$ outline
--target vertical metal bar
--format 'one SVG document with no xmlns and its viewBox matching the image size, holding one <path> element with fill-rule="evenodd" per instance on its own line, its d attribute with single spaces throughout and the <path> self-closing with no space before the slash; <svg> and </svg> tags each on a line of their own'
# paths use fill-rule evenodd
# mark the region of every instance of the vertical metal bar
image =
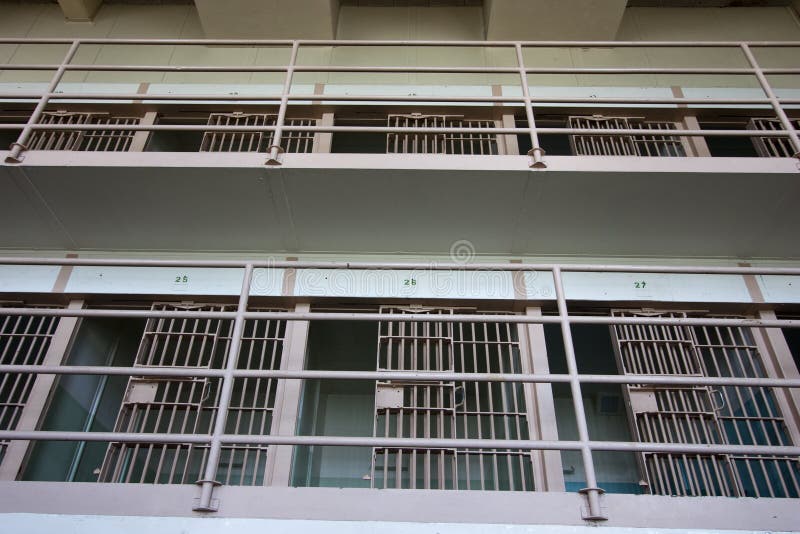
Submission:
<svg viewBox="0 0 800 534">
<path fill-rule="evenodd" d="M 794 151 L 793 157 L 800 158 L 800 138 L 791 121 L 786 114 L 782 107 L 767 78 L 764 74 L 748 44 L 741 42 L 741 49 L 754 71 L 754 73 L 765 94 L 770 101 L 774 111 L 788 135 L 789 139 Z"/>
<path fill-rule="evenodd" d="M 581 391 L 581 386 L 578 376 L 577 362 L 572 337 L 563 285 L 561 270 L 559 266 L 554 266 L 552 270 L 559 314 L 568 371 L 570 378 L 570 386 L 578 431 L 579 440 L 582 444 L 581 450 L 587 486 L 584 491 L 588 501 L 588 514 L 586 519 L 595 520 L 605 520 L 606 518 L 601 510 L 599 497 L 602 490 L 597 487 L 596 475 L 593 460 L 592 451 L 588 444 L 589 438 L 588 429 Z"/>
<path fill-rule="evenodd" d="M 539 168 L 546 168 L 546 163 L 542 160 L 544 152 L 540 145 L 533 111 L 526 70 L 525 69 L 521 44 L 516 42 L 515 46 L 518 65 L 525 104 L 526 115 L 532 144 L 532 148 L 530 154 L 533 159 L 533 163 L 530 167 Z"/>
<path fill-rule="evenodd" d="M 270 155 L 267 161 L 267 165 L 280 165 L 278 158 L 282 137 L 289 95 L 291 91 L 293 75 L 298 53 L 299 41 L 293 41 L 289 64 L 288 63 L 281 99 L 278 115 L 276 121 L 276 128 L 274 131 L 272 144 L 270 148 Z"/>
<path fill-rule="evenodd" d="M 245 319 L 244 314 L 247 309 L 253 269 L 253 265 L 249 262 L 245 268 L 243 280 L 225 368 L 213 432 L 211 438 L 209 452 L 206 462 L 201 488 L 201 494 L 198 505 L 192 508 L 196 511 L 215 511 L 211 501 L 214 486 L 217 484 L 215 480 L 222 447 L 221 438 L 225 431 L 226 421 L 234 383 L 233 373 L 236 368 Z"/>
<path fill-rule="evenodd" d="M 55 92 L 66 70 L 67 65 L 71 62 L 77 51 L 80 45 L 80 40 L 73 40 L 64 58 L 55 73 L 45 92 L 39 100 L 28 121 L 16 141 L 12 146 L 10 153 L 5 158 L 5 163 L 19 163 L 22 161 L 21 154 L 25 147 L 33 132 L 32 125 L 37 124 L 49 101 L 51 93 Z"/>
</svg>

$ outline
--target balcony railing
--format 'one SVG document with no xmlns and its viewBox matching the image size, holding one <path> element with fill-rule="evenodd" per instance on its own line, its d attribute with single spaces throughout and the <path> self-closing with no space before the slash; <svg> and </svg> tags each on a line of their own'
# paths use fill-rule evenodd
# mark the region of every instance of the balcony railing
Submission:
<svg viewBox="0 0 800 534">
<path fill-rule="evenodd" d="M 199 469 L 200 498 L 194 510 L 213 511 L 212 497 L 217 484 L 264 484 L 254 473 L 244 476 L 244 465 L 260 471 L 270 446 L 370 447 L 374 460 L 365 477 L 375 487 L 462 489 L 452 476 L 460 454 L 480 461 L 480 489 L 501 489 L 498 476 L 508 477 L 506 490 L 534 490 L 524 456 L 543 451 L 579 452 L 585 476 L 586 520 L 604 520 L 594 453 L 613 451 L 637 454 L 650 492 L 663 495 L 800 497 L 800 446 L 792 441 L 793 413 L 781 413 L 776 393 L 800 387 L 800 379 L 777 378 L 765 371 L 751 329 L 799 328 L 800 319 L 759 319 L 680 312 L 618 311 L 605 316 L 571 312 L 564 290 L 564 272 L 679 273 L 741 275 L 800 275 L 797 268 L 633 266 L 534 264 L 454 264 L 117 260 L 2 258 L 0 265 L 33 265 L 239 268 L 245 273 L 237 305 L 155 304 L 148 309 L 8 306 L 0 309 L 6 341 L 0 362 L 0 385 L 30 383 L 29 376 L 76 375 L 131 378 L 113 432 L 91 431 L 91 423 L 82 431 L 14 430 L 15 420 L 0 430 L 0 444 L 18 441 L 110 442 L 99 476 L 102 481 L 194 482 L 173 473 L 180 460 Z M 253 308 L 250 293 L 255 268 L 495 270 L 550 272 L 555 287 L 556 305 L 551 314 L 475 313 L 463 309 L 386 307 L 378 312 L 294 311 Z M 372 381 L 375 385 L 375 431 L 372 437 L 269 432 L 276 384 L 297 381 Z M 23 337 L 51 335 L 53 317 L 147 319 L 144 336 L 133 365 L 49 365 L 30 357 L 33 345 Z M 288 369 L 280 365 L 280 348 L 288 324 L 309 321 L 362 321 L 381 324 L 378 362 L 376 371 Z M 578 439 L 533 439 L 520 430 L 526 408 L 519 384 L 568 384 Z M 582 388 L 593 383 L 622 385 L 633 426 L 633 440 L 599 440 L 591 438 Z M 515 361 L 521 348 L 511 326 L 558 325 L 566 364 L 566 373 L 534 373 Z M 610 325 L 618 352 L 620 374 L 581 374 L 572 331 L 577 325 Z M 466 430 L 473 415 L 479 432 L 460 434 L 445 421 L 462 421 Z M 405 466 L 422 470 L 421 486 L 402 472 Z M 131 479 L 131 470 L 138 462 L 142 480 Z M 28 327 L 6 328 L 10 319 Z"/>
<path fill-rule="evenodd" d="M 759 156 L 788 157 L 800 155 L 800 138 L 797 131 L 800 69 L 788 57 L 800 47 L 800 42 L 537 42 L 439 41 L 253 41 L 110 39 L 1 39 L 0 43 L 28 49 L 46 48 L 50 58 L 53 46 L 67 51 L 54 62 L 2 64 L 7 79 L 18 80 L 44 72 L 54 72 L 43 90 L 29 91 L 21 84 L 0 94 L 0 99 L 36 105 L 20 115 L 24 122 L 0 124 L 0 130 L 18 132 L 5 161 L 18 164 L 26 150 L 42 149 L 123 150 L 138 134 L 176 132 L 203 136 L 197 150 L 265 151 L 268 164 L 281 164 L 281 152 L 310 152 L 314 139 L 325 134 L 385 134 L 387 152 L 496 154 L 496 139 L 487 144 L 485 137 L 520 137 L 520 145 L 529 146 L 530 167 L 546 167 L 543 137 L 568 135 L 574 154 L 660 156 L 684 156 L 691 139 L 751 139 Z M 201 50 L 201 58 L 180 64 L 141 64 L 102 62 L 122 50 L 137 55 L 166 48 Z M 197 122 L 130 119 L 132 110 L 167 110 L 176 104 L 206 108 L 206 121 Z M 340 122 L 338 111 L 354 106 L 382 117 L 380 126 Z M 79 113 L 86 107 L 114 112 L 114 120 L 56 121 L 53 112 Z M 374 51 L 424 49 L 421 65 L 391 65 L 404 59 Z M 181 77 L 176 86 L 161 90 L 145 87 L 152 75 Z M 338 120 L 317 120 L 307 117 L 309 107 L 335 114 Z M 218 80 L 218 76 L 250 75 L 246 84 Z M 499 109 L 520 120 L 512 124 L 492 118 Z M 112 85 L 100 83 L 101 90 L 87 90 L 97 77 L 107 76 Z M 454 118 L 452 111 L 440 112 L 430 107 L 457 108 L 470 116 Z M 718 118 L 735 116 L 731 127 L 720 128 Z M 236 54 L 244 50 L 254 52 L 249 65 Z M 443 120 L 397 120 L 418 114 Z M 212 76 L 213 84 L 194 82 L 192 77 Z M 696 119 L 704 113 L 712 117 L 702 129 Z M 552 66 L 553 62 L 574 61 L 585 66 Z M 70 88 L 76 76 L 86 76 L 87 82 Z M 140 83 L 135 93 L 121 81 Z M 94 63 L 82 59 L 96 55 Z"/>
</svg>

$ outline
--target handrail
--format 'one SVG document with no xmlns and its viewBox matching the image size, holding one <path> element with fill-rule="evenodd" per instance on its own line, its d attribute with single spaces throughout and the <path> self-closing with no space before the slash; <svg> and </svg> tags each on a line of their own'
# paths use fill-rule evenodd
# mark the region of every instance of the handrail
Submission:
<svg viewBox="0 0 800 534">
<path fill-rule="evenodd" d="M 681 136 L 748 136 L 762 138 L 786 137 L 795 156 L 800 157 L 800 140 L 794 124 L 784 108 L 800 100 L 779 96 L 769 82 L 770 75 L 800 75 L 800 68 L 760 67 L 752 49 L 800 47 L 800 41 L 490 41 L 318 40 L 112 39 L 97 38 L 77 39 L 39 39 L 3 38 L 0 43 L 24 45 L 57 44 L 70 45 L 61 63 L 23 64 L 3 63 L 0 69 L 15 71 L 55 71 L 47 89 L 42 92 L 4 92 L 0 97 L 15 100 L 35 98 L 38 103 L 25 124 L 0 124 L 0 130 L 22 130 L 6 158 L 6 163 L 20 163 L 30 137 L 36 130 L 120 130 L 129 132 L 171 130 L 218 132 L 274 132 L 266 163 L 279 165 L 283 132 L 353 132 L 434 134 L 439 133 L 528 134 L 531 139 L 531 167 L 545 168 L 544 151 L 540 143 L 539 134 L 630 136 L 658 136 L 675 140 Z M 537 126 L 535 108 L 543 104 L 686 105 L 713 106 L 768 105 L 781 125 L 781 130 L 751 132 L 747 130 L 588 130 L 564 128 L 542 128 Z M 289 104 L 299 102 L 333 103 L 338 102 L 397 102 L 514 104 L 524 107 L 527 124 L 524 128 L 444 129 L 362 128 L 335 126 L 298 126 L 287 123 L 286 117 Z M 279 106 L 274 126 L 249 128 L 193 125 L 134 125 L 123 127 L 82 125 L 41 127 L 40 120 L 50 101 L 80 101 L 105 100 L 164 101 L 253 102 L 273 102 Z M 532 89 L 530 75 L 579 75 L 674 74 L 748 76 L 756 79 L 765 98 L 687 98 L 681 95 L 673 97 L 538 97 Z M 381 74 L 386 73 L 419 74 L 518 74 L 521 95 L 461 96 L 292 94 L 295 74 L 304 72 Z M 284 74 L 281 93 L 266 95 L 119 94 L 57 91 L 67 72 L 174 72 L 183 73 L 268 72 Z M 726 48 L 741 54 L 747 67 L 660 67 L 656 66 L 558 67 L 525 65 L 524 51 L 539 48 Z M 280 65 L 182 65 L 76 64 L 73 59 L 81 46 L 113 46 L 118 45 L 221 46 L 284 47 L 289 53 L 288 63 Z M 298 58 L 303 49 L 314 47 L 366 47 L 487 47 L 511 50 L 516 57 L 515 65 L 495 66 L 299 65 Z"/>
<path fill-rule="evenodd" d="M 223 391 L 217 408 L 218 418 L 213 432 L 207 435 L 159 433 L 135 434 L 116 432 L 93 433 L 42 431 L 0 431 L 0 440 L 38 440 L 111 441 L 129 443 L 195 443 L 208 445 L 210 452 L 201 486 L 201 496 L 196 510 L 213 511 L 212 499 L 220 452 L 225 444 L 296 445 L 402 447 L 445 447 L 506 448 L 528 450 L 572 450 L 581 452 L 587 484 L 586 494 L 591 517 L 603 517 L 593 455 L 597 451 L 630 451 L 655 453 L 800 455 L 800 446 L 779 446 L 598 441 L 590 438 L 581 389 L 587 383 L 762 387 L 800 388 L 799 379 L 644 375 L 584 375 L 579 372 L 570 327 L 575 324 L 712 326 L 723 327 L 800 328 L 800 320 L 697 317 L 631 317 L 575 315 L 569 312 L 563 284 L 563 272 L 635 272 L 751 275 L 758 274 L 800 275 L 800 268 L 759 267 L 568 264 L 507 264 L 366 262 L 178 260 L 0 257 L 0 265 L 127 266 L 139 267 L 172 266 L 227 268 L 244 268 L 244 277 L 236 311 L 184 311 L 57 308 L 0 308 L 0 316 L 199 318 L 234 320 L 235 326 L 228 349 L 225 369 L 167 369 L 135 367 L 0 365 L 1 373 L 73 374 L 131 376 L 172 376 L 218 378 Z M 423 439 L 315 436 L 229 435 L 225 433 L 225 414 L 229 407 L 234 379 L 246 377 L 305 380 L 317 379 L 394 380 L 459 380 L 480 382 L 569 383 L 579 438 L 572 441 L 522 440 Z M 567 365 L 567 374 L 368 371 L 243 370 L 236 367 L 245 321 L 254 319 L 301 321 L 321 320 L 536 324 L 560 324 Z M 554 315 L 470 314 L 379 313 L 248 311 L 249 290 L 256 267 L 281 267 L 331 269 L 376 269 L 419 268 L 464 270 L 549 271 L 554 283 L 558 313 Z"/>
</svg>

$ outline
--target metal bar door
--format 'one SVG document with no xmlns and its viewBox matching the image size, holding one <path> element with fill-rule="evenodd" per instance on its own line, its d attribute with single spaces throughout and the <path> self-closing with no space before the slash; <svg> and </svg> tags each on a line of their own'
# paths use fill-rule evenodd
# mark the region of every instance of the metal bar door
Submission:
<svg viewBox="0 0 800 534">
<path fill-rule="evenodd" d="M 379 437 L 493 439 L 528 439 L 530 434 L 523 384 L 505 383 L 407 380 L 376 383 L 374 435 Z M 505 323 L 449 323 L 446 316 L 455 313 L 453 308 L 381 307 L 381 313 L 429 313 L 442 315 L 442 321 L 421 323 L 383 321 L 379 326 L 377 370 L 404 371 L 453 371 L 457 373 L 522 373 L 518 326 Z M 462 489 L 529 491 L 534 489 L 532 456 L 529 451 L 510 449 L 398 449 L 376 448 L 373 452 L 371 474 L 372 486 L 380 488 Z M 460 308 L 457 313 L 475 313 Z"/>
<path fill-rule="evenodd" d="M 727 440 L 718 416 L 719 404 L 717 392 L 708 387 L 696 386 L 660 386 L 629 384 L 623 388 L 633 433 L 639 442 L 707 444 L 725 444 Z M 695 348 L 694 339 L 690 328 L 680 326 L 640 325 L 613 325 L 612 329 L 619 369 L 625 375 L 638 375 L 705 376 L 703 364 Z M 638 457 L 644 480 L 651 493 L 682 496 L 739 495 L 740 491 L 729 455 L 715 454 L 684 454 L 640 453 Z M 685 317 L 683 312 L 650 313 L 618 310 L 611 313 L 615 316 L 634 317 L 638 316 Z"/>
<path fill-rule="evenodd" d="M 134 377 L 129 379 L 114 431 L 135 433 L 160 432 L 205 434 L 211 431 L 216 410 L 216 397 L 219 392 L 218 380 L 192 377 Z M 213 319 L 176 319 L 154 318 L 148 320 L 133 365 L 141 367 L 192 368 L 208 368 L 221 366 L 230 338 L 232 321 Z M 110 443 L 99 475 L 99 482 L 111 482 L 192 483 L 200 478 L 207 452 L 207 446 L 190 444 Z M 180 305 L 156 302 L 151 309 L 160 310 L 227 311 L 230 307 L 219 305 Z"/>
<path fill-rule="evenodd" d="M 161 432 L 207 434 L 212 431 L 219 404 L 219 379 L 168 377 L 130 377 L 115 427 L 115 432 Z M 221 368 L 225 367 L 233 322 L 229 320 L 209 319 L 149 319 L 136 356 L 135 366 L 181 368 Z M 142 443 L 131 444 L 111 443 L 99 474 L 99 481 L 112 482 L 192 483 L 199 479 L 206 461 L 209 446 L 184 443 L 164 444 Z M 277 382 L 270 378 L 237 378 L 234 383 L 226 424 L 226 433 L 250 435 L 268 434 L 271 429 Z M 238 369 L 279 369 L 287 323 L 281 320 L 246 320 L 237 365 Z M 264 485 L 267 464 L 267 445 L 228 444 L 223 447 L 218 472 L 219 481 L 228 485 Z M 155 303 L 152 308 L 158 310 L 230 311 L 234 306 L 212 304 L 173 304 Z"/>
<path fill-rule="evenodd" d="M 739 386 L 708 387 L 692 386 L 658 386 L 628 385 L 625 389 L 633 428 L 639 441 L 673 443 L 700 443 L 746 445 L 792 445 L 784 421 L 770 388 Z M 662 374 L 678 376 L 758 378 L 765 376 L 758 348 L 748 327 L 703 327 L 615 325 L 612 329 L 615 338 L 620 370 L 625 374 Z M 639 457 L 651 492 L 669 495 L 726 495 L 760 497 L 800 497 L 800 465 L 797 457 L 713 455 L 644 454 Z M 684 312 L 663 312 L 646 314 L 667 317 L 687 317 Z M 617 316 L 641 316 L 644 312 L 614 311 Z"/>
<path fill-rule="evenodd" d="M 0 365 L 40 365 L 45 357 L 58 322 L 58 317 L 17 316 L 5 315 L 0 318 Z M 34 374 L 23 374 L 1 373 L 0 378 L 0 430 L 15 430 L 36 378 Z M 9 442 L 0 440 L 0 463 L 2 460 Z"/>
</svg>

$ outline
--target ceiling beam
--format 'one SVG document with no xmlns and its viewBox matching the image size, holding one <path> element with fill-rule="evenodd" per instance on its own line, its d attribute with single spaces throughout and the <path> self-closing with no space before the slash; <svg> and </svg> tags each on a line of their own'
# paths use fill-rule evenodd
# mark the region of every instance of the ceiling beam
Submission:
<svg viewBox="0 0 800 534">
<path fill-rule="evenodd" d="M 484 0 L 484 7 L 486 35 L 487 40 L 614 40 L 628 0 Z"/>
<path fill-rule="evenodd" d="M 102 0 L 57 0 L 67 21 L 91 21 L 102 3 Z"/>
<path fill-rule="evenodd" d="M 226 0 L 194 0 L 206 37 L 220 39 L 334 39 L 335 33 L 340 0 Z"/>
</svg>

